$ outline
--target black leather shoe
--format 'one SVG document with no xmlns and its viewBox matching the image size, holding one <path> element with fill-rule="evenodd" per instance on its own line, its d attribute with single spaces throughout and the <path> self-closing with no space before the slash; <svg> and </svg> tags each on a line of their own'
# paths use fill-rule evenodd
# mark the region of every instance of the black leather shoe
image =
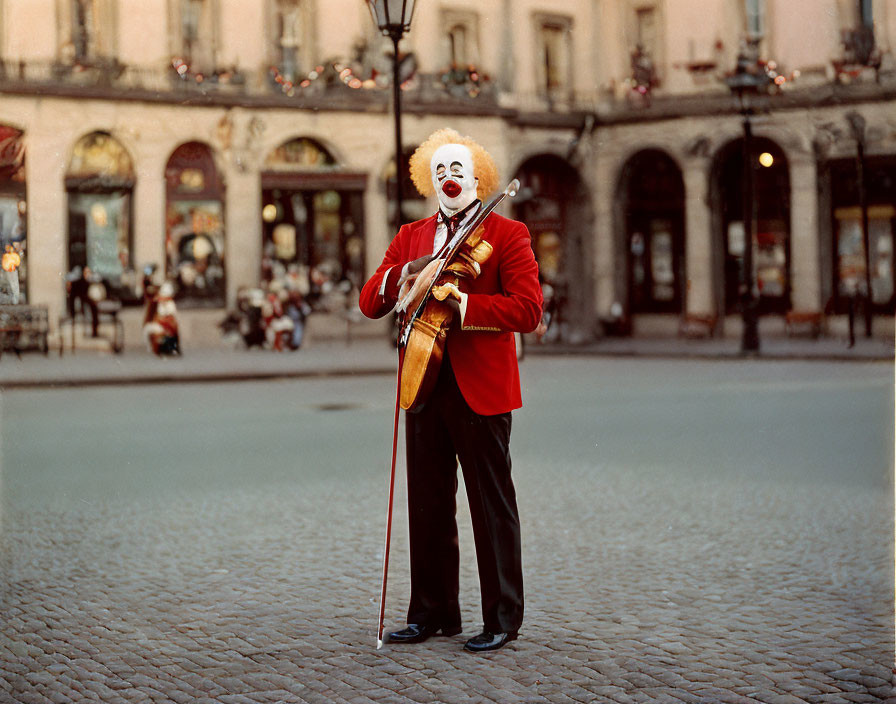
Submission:
<svg viewBox="0 0 896 704">
<path fill-rule="evenodd" d="M 464 647 L 467 650 L 473 652 L 482 652 L 496 650 L 518 637 L 518 633 L 492 633 L 488 631 L 483 632 L 467 641 Z"/>
<path fill-rule="evenodd" d="M 435 635 L 451 636 L 456 635 L 461 632 L 461 627 L 445 627 L 429 625 L 408 624 L 407 628 L 397 631 L 388 634 L 388 642 L 393 643 L 417 643 L 422 642 Z"/>
</svg>

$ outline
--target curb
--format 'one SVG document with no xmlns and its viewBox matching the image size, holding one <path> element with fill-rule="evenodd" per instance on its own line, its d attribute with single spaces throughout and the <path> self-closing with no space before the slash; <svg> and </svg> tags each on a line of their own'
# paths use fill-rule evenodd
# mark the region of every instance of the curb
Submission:
<svg viewBox="0 0 896 704">
<path fill-rule="evenodd" d="M 117 386 L 184 383 L 197 384 L 227 382 L 267 381 L 282 379 L 319 378 L 335 377 L 395 375 L 395 368 L 368 367 L 370 368 L 337 369 L 317 369 L 242 373 L 237 371 L 202 374 L 141 375 L 113 377 L 85 377 L 73 378 L 69 377 L 38 379 L 20 379 L 0 381 L 0 391 L 11 389 L 50 388 L 69 388 L 91 386 Z"/>
</svg>

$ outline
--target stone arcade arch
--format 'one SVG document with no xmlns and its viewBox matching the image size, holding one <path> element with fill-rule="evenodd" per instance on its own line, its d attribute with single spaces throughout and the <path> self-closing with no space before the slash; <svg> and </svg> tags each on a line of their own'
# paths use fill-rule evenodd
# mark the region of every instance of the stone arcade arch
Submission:
<svg viewBox="0 0 896 704">
<path fill-rule="evenodd" d="M 360 287 L 364 279 L 364 209 L 363 196 L 368 174 L 346 170 L 322 144 L 310 138 L 298 137 L 285 142 L 268 154 L 261 174 L 263 247 L 262 282 L 289 277 L 307 294 L 312 303 L 325 308 L 341 305 L 332 294 L 343 288 Z"/>
<path fill-rule="evenodd" d="M 133 192 L 136 180 L 132 158 L 123 145 L 107 132 L 95 131 L 80 138 L 74 146 L 65 177 L 68 206 L 68 270 L 88 267 L 94 276 L 102 279 L 108 296 L 126 302 L 137 301 L 136 278 L 133 268 Z"/>
<path fill-rule="evenodd" d="M 6 259 L 10 271 L 0 270 L 0 303 L 28 303 L 27 230 L 27 202 L 26 191 L 24 134 L 21 130 L 8 125 L 0 124 L 0 257 L 8 253 L 18 255 L 18 264 L 15 257 L 11 256 Z"/>
<path fill-rule="evenodd" d="M 514 217 L 526 224 L 529 229 L 546 296 L 545 307 L 553 320 L 545 340 L 560 342 L 581 342 L 594 334 L 593 298 L 591 291 L 593 277 L 590 271 L 589 238 L 592 220 L 591 197 L 586 185 L 576 169 L 561 157 L 551 154 L 540 154 L 529 158 L 514 172 L 521 184 L 520 194 L 512 201 Z"/>
<path fill-rule="evenodd" d="M 615 228 L 617 259 L 623 259 L 617 266 L 617 293 L 629 314 L 654 313 L 680 313 L 683 307 L 686 277 L 685 259 L 684 185 L 681 171 L 674 159 L 661 149 L 643 149 L 631 156 L 622 167 L 617 184 Z"/>
<path fill-rule="evenodd" d="M 166 264 L 166 276 L 177 282 L 177 298 L 183 305 L 208 307 L 224 307 L 226 294 L 224 213 L 225 209 L 225 185 L 209 145 L 192 140 L 177 147 L 170 156 L 165 169 L 166 197 L 165 244 Z"/>
<path fill-rule="evenodd" d="M 783 313 L 790 307 L 791 293 L 790 235 L 791 216 L 789 164 L 783 148 L 767 137 L 753 136 L 752 162 L 754 178 L 753 218 L 755 223 L 753 243 L 753 280 L 760 313 Z M 714 287 L 718 310 L 730 314 L 740 312 L 740 296 L 743 277 L 743 255 L 745 251 L 743 209 L 743 138 L 726 143 L 715 155 L 711 171 L 710 186 L 714 240 L 713 257 Z"/>
</svg>

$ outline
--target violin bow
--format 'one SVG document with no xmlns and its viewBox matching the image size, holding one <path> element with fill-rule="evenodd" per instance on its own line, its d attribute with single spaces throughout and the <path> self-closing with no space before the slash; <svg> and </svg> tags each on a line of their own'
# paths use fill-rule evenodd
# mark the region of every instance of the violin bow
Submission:
<svg viewBox="0 0 896 704">
<path fill-rule="evenodd" d="M 435 282 L 449 262 L 453 259 L 460 247 L 466 240 L 485 220 L 491 213 L 507 196 L 514 197 L 519 192 L 520 183 L 518 179 L 513 179 L 502 192 L 483 208 L 475 218 L 463 229 L 458 231 L 451 240 L 444 245 L 433 259 L 441 261 L 432 280 Z M 399 339 L 399 346 L 406 346 L 413 323 L 421 314 L 427 303 L 431 294 L 431 289 L 422 299 L 413 313 L 404 322 L 404 326 Z"/>
<path fill-rule="evenodd" d="M 392 446 L 387 515 L 382 585 L 377 634 L 377 651 L 383 646 L 383 639 L 387 582 L 390 550 L 392 520 L 397 448 L 397 440 L 399 419 L 401 372 L 401 356 L 399 356 L 398 373 L 393 429 Z"/>
</svg>

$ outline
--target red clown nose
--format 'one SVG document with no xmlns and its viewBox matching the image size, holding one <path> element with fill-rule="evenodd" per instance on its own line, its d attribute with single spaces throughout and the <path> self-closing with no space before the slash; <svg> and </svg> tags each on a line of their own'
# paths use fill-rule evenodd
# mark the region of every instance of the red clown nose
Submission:
<svg viewBox="0 0 896 704">
<path fill-rule="evenodd" d="M 454 198 L 460 195 L 462 191 L 462 187 L 455 181 L 451 180 L 446 180 L 442 186 L 443 193 L 450 198 Z"/>
</svg>

